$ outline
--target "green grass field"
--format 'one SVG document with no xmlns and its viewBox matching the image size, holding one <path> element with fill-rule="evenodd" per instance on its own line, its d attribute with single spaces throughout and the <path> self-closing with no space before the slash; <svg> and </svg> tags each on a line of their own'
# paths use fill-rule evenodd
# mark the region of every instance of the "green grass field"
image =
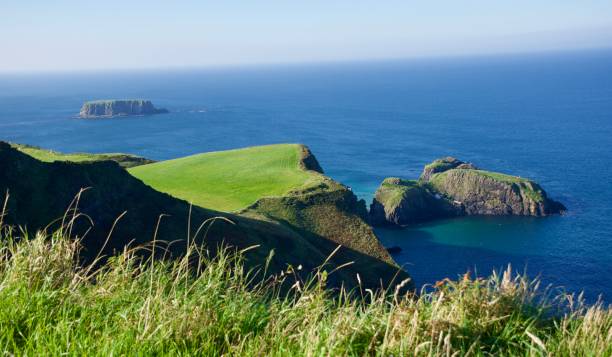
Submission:
<svg viewBox="0 0 612 357">
<path fill-rule="evenodd" d="M 205 208 L 228 212 L 235 211 L 246 207 L 262 197 L 283 195 L 294 189 L 316 183 L 322 177 L 316 173 L 300 169 L 301 146 L 297 144 L 278 144 L 202 154 L 136 167 L 129 170 L 130 173 L 155 189 Z"/>
</svg>

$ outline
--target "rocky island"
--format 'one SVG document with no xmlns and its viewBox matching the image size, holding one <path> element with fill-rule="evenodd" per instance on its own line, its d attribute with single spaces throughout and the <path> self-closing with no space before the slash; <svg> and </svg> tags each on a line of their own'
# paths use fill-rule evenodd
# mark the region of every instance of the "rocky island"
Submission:
<svg viewBox="0 0 612 357">
<path fill-rule="evenodd" d="M 370 220 L 373 225 L 406 225 L 434 219 L 468 215 L 502 215 L 545 216 L 562 212 L 566 209 L 562 204 L 549 198 L 544 190 L 536 183 L 528 179 L 478 169 L 475 165 L 450 157 L 436 160 L 425 167 L 423 172 L 418 180 L 406 180 L 398 178 L 386 178 L 378 189 L 370 208 Z"/>
<path fill-rule="evenodd" d="M 108 118 L 120 116 L 137 116 L 159 114 L 164 113 L 168 113 L 168 110 L 161 108 L 156 108 L 150 100 L 103 100 L 89 101 L 83 104 L 79 114 L 79 118 Z"/>
</svg>

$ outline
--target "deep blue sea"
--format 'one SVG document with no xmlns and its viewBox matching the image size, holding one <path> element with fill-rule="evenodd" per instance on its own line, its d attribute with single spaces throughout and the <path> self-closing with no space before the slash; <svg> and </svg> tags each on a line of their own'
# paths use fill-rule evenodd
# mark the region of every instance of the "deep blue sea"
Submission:
<svg viewBox="0 0 612 357">
<path fill-rule="evenodd" d="M 328 175 L 351 186 L 359 196 L 369 201 L 381 180 L 389 176 L 416 178 L 425 164 L 436 158 L 451 155 L 486 168 L 531 178 L 541 183 L 551 196 L 565 203 L 570 210 L 566 215 L 546 218 L 465 218 L 429 223 L 402 230 L 377 230 L 384 245 L 400 245 L 404 250 L 394 258 L 410 272 L 418 284 L 432 283 L 445 277 L 454 278 L 470 269 L 483 276 L 510 263 L 515 268 L 576 293 L 583 290 L 591 302 L 600 295 L 612 302 L 612 51 L 589 52 L 309 65 L 296 65 L 198 70 L 0 75 L 0 139 L 40 146 L 62 151 L 128 152 L 160 160 L 201 152 L 280 142 L 302 142 L 312 148 Z M 108 98 L 145 98 L 171 110 L 171 114 L 139 118 L 100 120 L 79 120 L 74 118 L 84 100 Z"/>
</svg>

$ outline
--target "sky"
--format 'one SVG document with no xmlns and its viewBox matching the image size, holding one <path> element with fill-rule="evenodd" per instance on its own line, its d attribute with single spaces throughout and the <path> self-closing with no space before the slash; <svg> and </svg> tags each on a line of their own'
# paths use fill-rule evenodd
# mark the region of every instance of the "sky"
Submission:
<svg viewBox="0 0 612 357">
<path fill-rule="evenodd" d="M 419 0 L 253 0 L 249 1 L 225 0 L 148 0 L 0 0 L 0 72 L 25 71 L 63 71 L 222 66 L 431 57 L 570 50 L 612 47 L 612 0 Z"/>
</svg>

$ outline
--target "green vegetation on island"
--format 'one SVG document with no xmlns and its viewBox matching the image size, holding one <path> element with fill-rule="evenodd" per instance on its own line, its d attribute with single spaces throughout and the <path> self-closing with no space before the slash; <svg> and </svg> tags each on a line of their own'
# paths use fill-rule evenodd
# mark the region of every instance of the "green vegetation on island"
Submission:
<svg viewBox="0 0 612 357">
<path fill-rule="evenodd" d="M 428 183 L 418 180 L 407 180 L 393 177 L 385 179 L 376 191 L 374 200 L 370 206 L 370 222 L 374 225 L 386 225 L 390 224 L 399 225 L 405 225 L 440 218 L 454 216 L 456 213 L 454 207 L 446 200 L 442 199 L 439 195 Z"/>
<path fill-rule="evenodd" d="M 451 157 L 436 160 L 430 164 L 426 165 L 418 181 L 410 181 L 393 178 L 386 179 L 377 190 L 370 209 L 370 219 L 372 224 L 379 225 L 387 224 L 404 225 L 434 219 L 465 215 L 509 215 L 542 216 L 559 213 L 566 209 L 563 205 L 548 198 L 546 192 L 537 184 L 529 179 L 477 169 L 474 165 Z"/>
<path fill-rule="evenodd" d="M 448 180 L 448 175 L 456 174 L 478 176 L 491 179 L 495 181 L 512 185 L 519 188 L 520 191 L 526 195 L 536 203 L 542 203 L 546 200 L 546 196 L 540 186 L 528 179 L 501 173 L 480 170 L 455 169 L 452 171 L 447 171 L 435 174 L 431 177 L 430 182 L 435 186 L 442 187 L 444 186 L 444 182 Z"/>
<path fill-rule="evenodd" d="M 414 180 L 407 180 L 399 178 L 386 178 L 382 183 L 381 198 L 390 205 L 395 206 L 399 205 L 404 196 L 410 192 L 414 191 L 419 189 L 418 181 Z"/>
</svg>

